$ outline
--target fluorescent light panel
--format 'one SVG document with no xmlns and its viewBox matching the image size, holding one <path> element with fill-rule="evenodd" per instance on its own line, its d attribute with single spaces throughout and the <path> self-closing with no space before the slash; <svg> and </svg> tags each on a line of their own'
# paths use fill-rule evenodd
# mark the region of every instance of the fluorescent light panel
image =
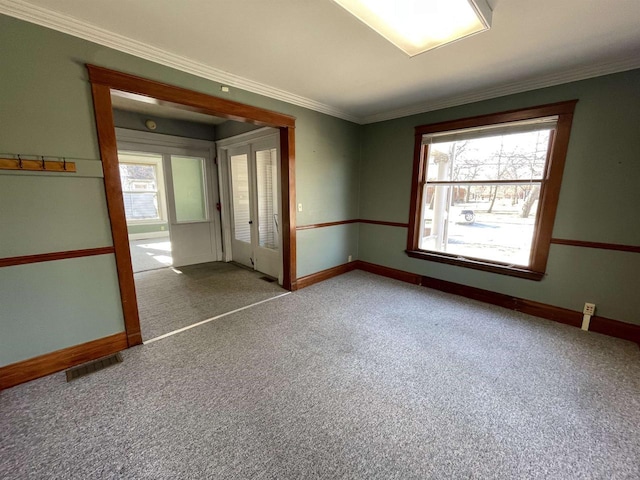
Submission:
<svg viewBox="0 0 640 480">
<path fill-rule="evenodd" d="M 409 55 L 413 56 L 476 33 L 489 30 L 491 21 L 491 9 L 485 0 L 333 0 L 378 33 Z"/>
</svg>

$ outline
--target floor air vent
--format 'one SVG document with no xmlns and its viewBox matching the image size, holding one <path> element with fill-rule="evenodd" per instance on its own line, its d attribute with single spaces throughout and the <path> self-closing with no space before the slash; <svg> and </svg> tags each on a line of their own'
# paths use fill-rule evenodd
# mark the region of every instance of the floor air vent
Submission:
<svg viewBox="0 0 640 480">
<path fill-rule="evenodd" d="M 68 382 L 87 375 L 96 371 L 98 371 L 123 361 L 121 353 L 117 353 L 94 361 L 92 361 L 66 371 L 66 377 Z"/>
<path fill-rule="evenodd" d="M 259 279 L 270 283 L 276 282 L 274 281 L 278 280 L 272 277 L 267 276 L 263 276 Z"/>
</svg>

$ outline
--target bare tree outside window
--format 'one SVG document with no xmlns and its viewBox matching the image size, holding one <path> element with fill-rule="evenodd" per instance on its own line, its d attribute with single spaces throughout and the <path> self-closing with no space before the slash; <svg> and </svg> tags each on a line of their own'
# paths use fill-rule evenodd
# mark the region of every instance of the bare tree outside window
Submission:
<svg viewBox="0 0 640 480">
<path fill-rule="evenodd" d="M 410 217 L 406 252 L 410 257 L 515 276 L 538 281 L 544 277 L 551 243 L 554 218 L 559 194 L 576 100 L 564 102 L 419 126 L 415 129 L 416 135 Z"/>
</svg>

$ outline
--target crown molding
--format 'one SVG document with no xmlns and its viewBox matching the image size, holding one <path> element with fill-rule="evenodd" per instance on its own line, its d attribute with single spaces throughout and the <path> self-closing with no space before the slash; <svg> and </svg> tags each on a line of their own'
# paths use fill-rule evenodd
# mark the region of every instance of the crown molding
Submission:
<svg viewBox="0 0 640 480">
<path fill-rule="evenodd" d="M 97 26 L 21 0 L 0 0 L 0 13 L 64 33 L 147 60 L 191 74 L 210 80 L 306 108 L 322 113 L 360 124 L 360 118 L 333 107 L 302 96 L 214 68 L 199 62 L 109 31 Z"/>
<path fill-rule="evenodd" d="M 504 84 L 494 87 L 473 91 L 466 94 L 458 95 L 427 102 L 422 102 L 403 108 L 366 116 L 360 118 L 360 124 L 369 124 L 443 109 L 524 92 L 563 84 L 640 68 L 640 55 L 637 51 L 635 54 L 613 60 L 580 67 L 553 73 L 525 80 Z"/>
<path fill-rule="evenodd" d="M 633 55 L 548 74 L 484 89 L 473 90 L 465 94 L 450 96 L 425 102 L 418 102 L 403 108 L 390 110 L 371 115 L 361 116 L 354 115 L 329 105 L 283 90 L 211 67 L 200 62 L 184 57 L 109 31 L 91 24 L 21 0 L 0 0 L 0 13 L 64 33 L 203 78 L 312 110 L 359 124 L 370 124 L 491 99 L 557 85 L 640 68 L 640 56 L 637 52 Z"/>
</svg>

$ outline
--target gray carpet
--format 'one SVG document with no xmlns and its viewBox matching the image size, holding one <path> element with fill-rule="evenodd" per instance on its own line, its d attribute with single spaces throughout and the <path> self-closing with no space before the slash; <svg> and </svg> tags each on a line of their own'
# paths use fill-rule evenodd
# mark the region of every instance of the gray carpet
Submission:
<svg viewBox="0 0 640 480">
<path fill-rule="evenodd" d="M 134 273 L 165 268 L 172 265 L 171 248 L 170 238 L 168 237 L 155 238 L 151 239 L 135 240 L 129 242 L 132 265 Z"/>
<path fill-rule="evenodd" d="M 282 294 L 286 292 L 276 282 L 270 283 L 260 279 L 264 274 L 243 268 L 230 263 L 217 262 L 142 272 L 134 274 L 142 334 L 144 341 L 218 315 Z"/>
<path fill-rule="evenodd" d="M 482 479 L 638 479 L 640 475 L 640 351 L 635 344 L 360 272 L 353 272 L 163 340 L 123 352 L 125 362 L 67 384 L 62 372 L 0 393 L 0 479 L 314 479 Z"/>
</svg>

